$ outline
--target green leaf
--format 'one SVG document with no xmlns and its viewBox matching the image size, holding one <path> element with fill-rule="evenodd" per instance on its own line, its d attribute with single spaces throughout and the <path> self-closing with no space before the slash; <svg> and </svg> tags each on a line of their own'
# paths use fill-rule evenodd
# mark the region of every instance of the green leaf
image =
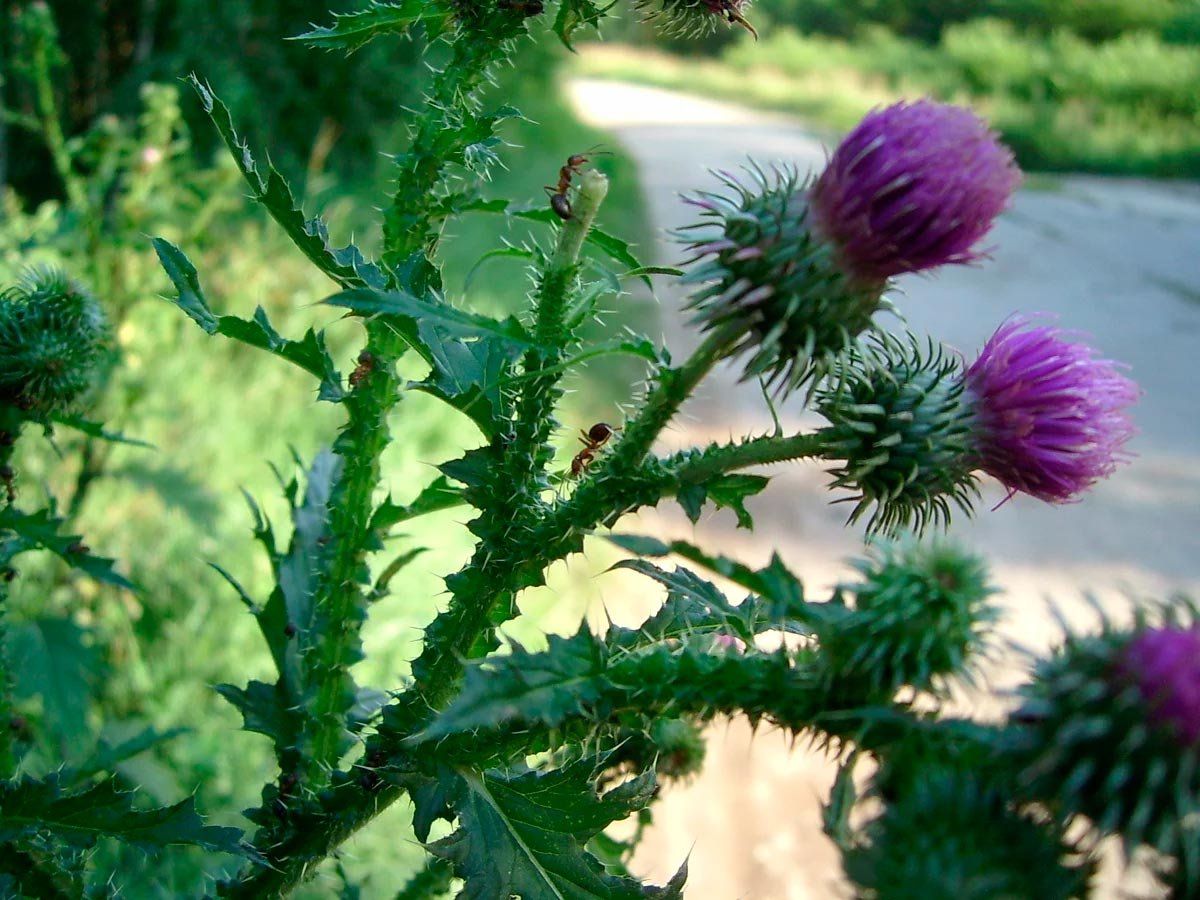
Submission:
<svg viewBox="0 0 1200 900">
<path fill-rule="evenodd" d="M 236 133 L 229 111 L 207 85 L 192 74 L 189 80 L 252 191 L 254 199 L 265 207 L 304 255 L 333 280 L 346 287 L 361 286 L 383 287 L 388 280 L 376 265 L 367 261 L 353 244 L 340 248 L 331 248 L 327 226 L 319 217 L 307 219 L 298 207 L 284 178 L 274 167 L 268 164 L 265 177 L 261 174 L 247 145 Z"/>
<path fill-rule="evenodd" d="M 320 380 L 318 399 L 339 402 L 344 395 L 340 376 L 325 345 L 324 333 L 309 329 L 299 342 L 283 338 L 274 329 L 261 306 L 257 307 L 252 321 L 226 315 L 218 316 L 213 313 L 203 294 L 195 268 L 181 250 L 161 238 L 155 238 L 152 242 L 162 264 L 179 294 L 174 303 L 210 335 L 219 334 L 270 352 L 308 372 Z"/>
<path fill-rule="evenodd" d="M 704 482 L 708 497 L 718 508 L 729 508 L 734 511 L 740 528 L 753 529 L 753 521 L 744 504 L 746 498 L 759 494 L 767 485 L 770 479 L 764 476 L 736 473 L 730 473 L 711 478 Z"/>
<path fill-rule="evenodd" d="M 134 792 L 120 790 L 115 780 L 108 779 L 75 794 L 62 794 L 56 775 L 40 781 L 26 778 L 13 782 L 0 782 L 0 841 L 46 832 L 73 846 L 88 848 L 98 837 L 114 837 L 146 851 L 181 844 L 242 856 L 253 856 L 254 851 L 242 843 L 242 832 L 237 828 L 205 826 L 196 812 L 192 796 L 170 807 L 140 810 L 133 807 Z"/>
<path fill-rule="evenodd" d="M 678 277 L 684 275 L 684 270 L 675 267 L 665 266 L 641 266 L 623 273 L 623 277 L 640 277 L 653 274 L 672 276 Z"/>
<path fill-rule="evenodd" d="M 243 717 L 243 730 L 265 735 L 272 738 L 280 750 L 293 744 L 298 734 L 298 721 L 287 712 L 292 701 L 285 695 L 281 696 L 280 685 L 251 680 L 244 689 L 230 684 L 218 684 L 215 690 L 240 711 Z"/>
<path fill-rule="evenodd" d="M 68 618 L 44 617 L 13 626 L 10 636 L 10 656 L 16 678 L 16 694 L 21 697 L 40 697 L 45 727 L 64 754 L 76 759 L 92 745 L 92 734 L 88 724 L 88 714 L 92 699 L 105 673 L 104 661 L 91 633 Z"/>
<path fill-rule="evenodd" d="M 489 337 L 512 344 L 523 349 L 534 345 L 534 341 L 515 317 L 499 320 L 462 310 L 443 302 L 419 298 L 405 291 L 387 291 L 362 288 L 344 291 L 325 299 L 324 303 L 349 310 L 360 315 L 399 319 L 410 325 L 429 323 L 449 335 L 464 338 L 482 338 Z M 416 344 L 414 348 L 428 357 L 428 348 Z M 405 338 L 410 337 L 406 329 Z"/>
<path fill-rule="evenodd" d="M 602 7 L 593 0 L 562 0 L 554 25 L 554 31 L 566 47 L 574 52 L 572 37 L 579 28 L 586 26 L 597 27 L 604 14 L 615 5 L 616 0 Z"/>
<path fill-rule="evenodd" d="M 804 633 L 810 631 L 806 624 L 815 620 L 824 604 L 806 604 L 801 580 L 789 570 L 778 554 L 774 554 L 766 567 L 756 570 L 723 556 L 711 556 L 692 544 L 679 540 L 668 543 L 642 536 L 618 534 L 608 536 L 608 540 L 628 551 L 641 556 L 663 557 L 675 554 L 700 565 L 753 593 L 758 599 L 751 598 L 756 606 L 763 607 L 767 620 L 784 629 Z M 659 574 L 659 570 L 649 571 L 633 566 L 629 560 L 618 565 L 640 571 L 671 587 Z M 705 587 L 701 592 L 709 602 L 714 599 Z M 733 609 L 750 611 L 744 602 Z"/>
<path fill-rule="evenodd" d="M 375 38 L 387 34 L 405 34 L 412 25 L 424 19 L 435 20 L 447 17 L 448 11 L 430 0 L 400 0 L 396 2 L 378 2 L 374 0 L 364 9 L 349 13 L 334 13 L 334 24 L 330 27 L 314 27 L 311 31 L 295 36 L 291 40 L 301 41 L 312 47 L 329 50 L 341 49 L 351 53 Z"/>
<path fill-rule="evenodd" d="M 52 421 L 56 424 L 71 428 L 91 437 L 110 442 L 145 448 L 154 449 L 154 445 L 144 441 L 128 437 L 118 432 L 107 431 L 102 424 L 87 420 L 77 415 L 58 414 L 52 417 Z"/>
<path fill-rule="evenodd" d="M 629 274 L 640 277 L 648 286 L 652 286 L 648 275 L 654 271 L 654 267 L 644 267 L 631 250 L 627 242 L 594 226 L 587 231 L 586 241 L 610 257 L 626 266 Z M 550 224 L 561 224 L 558 216 L 546 206 L 501 206 L 497 204 L 477 207 L 477 211 L 502 213 L 516 218 Z M 560 10 L 560 19 L 572 0 L 566 0 Z"/>
<path fill-rule="evenodd" d="M 431 852 L 454 863 L 455 874 L 466 880 L 459 900 L 496 900 L 519 895 L 524 900 L 665 900 L 682 896 L 683 871 L 666 888 L 648 888 L 629 878 L 610 875 L 584 848 L 588 840 L 612 823 L 647 805 L 656 790 L 652 772 L 635 779 L 633 790 L 622 786 L 602 796 L 596 794 L 594 773 L 603 760 L 584 760 L 550 772 L 525 771 L 520 773 L 458 771 L 459 787 L 454 800 L 460 827 L 448 837 L 430 846 Z"/>
<path fill-rule="evenodd" d="M 270 651 L 280 677 L 274 686 L 252 681 L 245 689 L 221 684 L 217 690 L 243 713 L 245 729 L 271 736 L 279 753 L 294 744 L 303 727 L 309 678 L 305 652 L 311 632 L 318 626 L 314 604 L 318 576 L 330 536 L 328 504 L 343 463 L 343 458 L 327 450 L 318 453 L 309 468 L 303 497 L 295 479 L 283 487 L 291 509 L 293 532 L 287 552 L 281 553 L 275 548 L 273 530 L 252 501 L 256 537 L 267 549 L 277 582 L 266 604 L 259 608 L 238 584 L 229 579 L 253 613 Z"/>
<path fill-rule="evenodd" d="M 114 560 L 93 555 L 83 541 L 81 535 L 63 534 L 59 531 L 65 520 L 55 517 L 51 509 L 42 509 L 30 514 L 23 513 L 14 507 L 8 507 L 0 511 L 0 533 L 6 530 L 11 531 L 16 537 L 15 553 L 36 549 L 44 549 L 53 553 L 74 568 L 101 582 L 133 591 L 139 590 L 134 584 L 113 569 Z"/>
<path fill-rule="evenodd" d="M 717 475 L 703 482 L 683 484 L 676 492 L 676 499 L 692 523 L 697 523 L 701 516 L 705 502 L 710 501 L 718 508 L 732 508 L 737 516 L 738 527 L 753 529 L 753 520 L 744 504 L 745 499 L 762 491 L 770 480 L 764 476 L 735 473 Z"/>
<path fill-rule="evenodd" d="M 493 437 L 511 421 L 512 413 L 509 395 L 503 388 L 508 383 L 515 361 L 522 353 L 521 347 L 507 340 L 498 340 L 491 337 L 468 341 L 436 336 L 438 329 L 422 322 L 417 329 L 430 353 L 431 371 L 427 379 L 411 386 L 445 402 L 469 417 L 487 438 Z"/>
<path fill-rule="evenodd" d="M 446 476 L 439 476 L 422 490 L 414 501 L 406 505 L 396 505 L 390 497 L 377 507 L 371 519 L 370 530 L 381 531 L 388 529 L 401 522 L 430 513 L 459 506 L 465 503 L 461 489 L 454 486 Z"/>
<path fill-rule="evenodd" d="M 494 727 L 514 717 L 553 725 L 583 710 L 599 696 L 600 678 L 607 667 L 608 657 L 605 645 L 588 631 L 585 625 L 571 638 L 550 634 L 548 648 L 545 652 L 531 653 L 515 644 L 511 655 L 494 657 L 468 667 L 462 692 L 424 731 L 410 739 L 415 744 L 477 728 Z"/>
</svg>

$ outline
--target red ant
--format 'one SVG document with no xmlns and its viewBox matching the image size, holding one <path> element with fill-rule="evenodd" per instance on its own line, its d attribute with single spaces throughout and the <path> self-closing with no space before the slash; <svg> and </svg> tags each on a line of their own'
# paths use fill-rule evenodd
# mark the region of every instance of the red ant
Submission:
<svg viewBox="0 0 1200 900">
<path fill-rule="evenodd" d="M 613 428 L 605 422 L 598 422 L 586 431 L 580 431 L 580 439 L 585 447 L 574 458 L 571 463 L 570 474 L 572 478 L 578 478 L 592 461 L 599 450 L 612 436 L 614 432 Z"/>
<path fill-rule="evenodd" d="M 555 214 L 564 221 L 569 220 L 573 217 L 572 209 L 567 194 L 573 176 L 582 174 L 581 166 L 589 161 L 589 157 L 584 153 L 569 155 L 565 165 L 560 168 L 557 186 L 544 186 L 550 198 L 550 205 Z M 586 152 L 594 154 L 601 151 L 590 150 Z"/>
<path fill-rule="evenodd" d="M 348 381 L 351 388 L 355 388 L 374 370 L 375 364 L 375 357 L 368 351 L 364 350 L 359 355 L 357 359 L 357 365 L 350 375 Z"/>
</svg>

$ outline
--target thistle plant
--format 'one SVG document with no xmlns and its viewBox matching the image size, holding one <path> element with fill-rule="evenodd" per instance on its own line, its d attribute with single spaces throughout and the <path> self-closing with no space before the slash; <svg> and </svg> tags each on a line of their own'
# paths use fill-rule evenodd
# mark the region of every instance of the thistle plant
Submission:
<svg viewBox="0 0 1200 900">
<path fill-rule="evenodd" d="M 430 858 L 399 896 L 410 898 L 682 897 L 687 866 L 664 886 L 644 886 L 627 867 L 634 846 L 604 832 L 630 815 L 646 823 L 661 779 L 688 778 L 703 762 L 702 726 L 722 715 L 769 723 L 842 754 L 845 765 L 825 820 L 863 897 L 1085 896 L 1092 848 L 1066 840 L 1073 824 L 1156 849 L 1180 897 L 1198 889 L 1195 614 L 1182 600 L 1133 632 L 1074 637 L 1037 671 L 1025 706 L 1004 722 L 976 723 L 939 714 L 945 689 L 973 672 L 998 612 L 984 562 L 940 540 L 922 545 L 898 532 L 940 530 L 955 512 L 971 516 L 979 472 L 1046 502 L 1074 499 L 1123 460 L 1136 388 L 1114 364 L 1053 328 L 1010 319 L 969 366 L 929 338 L 887 335 L 877 320 L 894 276 L 983 259 L 982 240 L 1020 180 L 1011 155 L 973 112 L 924 100 L 877 111 L 851 132 L 816 177 L 752 164 L 746 180 L 723 175 L 724 193 L 695 192 L 698 223 L 683 233 L 696 265 L 682 277 L 703 342 L 681 363 L 646 339 L 582 337 L 610 280 L 592 283 L 585 249 L 608 255 L 621 278 L 674 274 L 640 266 L 625 243 L 594 225 L 609 186 L 604 175 L 571 157 L 547 203 L 484 200 L 479 182 L 504 157 L 503 124 L 518 113 L 484 90 L 496 68 L 519 59 L 533 23 L 550 15 L 561 40 L 600 24 L 610 7 L 587 0 L 405 0 L 372 4 L 300 36 L 317 49 L 350 52 L 372 39 L 415 33 L 438 47 L 426 104 L 407 115 L 410 143 L 396 157 L 377 259 L 353 245 L 333 246 L 322 218 L 302 212 L 282 175 L 243 140 L 215 88 L 194 75 L 191 84 L 257 200 L 335 290 L 324 303 L 346 315 L 330 329 L 362 329 L 350 372 L 341 371 L 324 330 L 285 337 L 260 308 L 249 317 L 217 312 L 185 250 L 161 238 L 153 241 L 180 310 L 208 335 L 247 344 L 306 372 L 318 401 L 338 406 L 342 427 L 285 489 L 291 528 L 280 533 L 252 500 L 253 537 L 267 553 L 275 586 L 259 597 L 215 563 L 257 623 L 274 672 L 265 679 L 218 686 L 251 731 L 269 739 L 276 761 L 243 836 L 226 829 L 146 828 L 157 843 L 188 842 L 237 857 L 211 893 L 229 898 L 285 897 L 332 859 L 347 840 L 403 796 L 412 803 L 412 830 Z M 892 538 L 858 564 L 859 580 L 815 599 L 779 557 L 759 570 L 693 545 L 613 531 L 627 512 L 675 501 L 695 520 L 707 505 L 730 508 L 750 528 L 746 499 L 766 489 L 769 479 L 744 469 L 806 459 L 833 467 L 835 492 L 855 490 L 870 531 Z M 445 596 L 406 678 L 360 686 L 363 623 L 420 546 L 382 556 L 397 526 L 461 506 L 475 546 L 463 565 L 444 577 Z M 524 590 L 545 584 L 547 568 L 582 551 L 588 536 L 604 537 L 631 556 L 619 564 L 667 590 L 662 606 L 641 625 L 550 636 L 543 651 L 503 638 Z M 654 443 L 708 372 L 731 358 L 796 404 L 812 404 L 829 425 L 658 454 Z M 446 223 L 461 215 L 500 215 L 545 226 L 541 238 L 510 253 L 526 260 L 533 286 L 521 316 L 491 317 L 445 287 L 439 246 Z M 608 352 L 634 353 L 649 367 L 643 394 L 623 420 L 583 429 L 585 448 L 572 458 L 555 450 L 568 382 L 580 361 Z M 478 440 L 419 486 L 386 485 L 381 455 L 404 431 L 408 395 L 425 393 L 467 417 Z M 60 876 L 72 849 L 54 803 L 17 778 L 0 792 L 0 824 L 27 823 L 14 839 L 28 884 Z M 745 25 L 745 3 L 661 1 L 651 6 L 675 22 Z M 883 810 L 863 828 L 852 827 L 855 762 L 870 756 L 879 767 L 867 790 Z M 7 387 L 13 417 L 40 412 L 29 387 Z M 747 594 L 734 602 L 701 573 L 715 573 Z M 419 381 L 400 376 L 402 358 L 425 373 Z"/>
</svg>

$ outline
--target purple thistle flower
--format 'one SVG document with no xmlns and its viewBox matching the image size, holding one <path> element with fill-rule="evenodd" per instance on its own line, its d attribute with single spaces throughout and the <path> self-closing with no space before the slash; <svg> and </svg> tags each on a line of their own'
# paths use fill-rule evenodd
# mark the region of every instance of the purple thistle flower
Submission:
<svg viewBox="0 0 1200 900">
<path fill-rule="evenodd" d="M 1010 151 L 1000 143 L 984 121 L 966 108 L 922 100 L 870 112 L 841 143 L 809 194 L 816 228 L 836 247 L 841 263 L 862 280 L 881 280 L 950 263 L 968 263 L 981 256 L 971 248 L 989 231 L 996 216 L 1004 209 L 1022 177 Z"/>
<path fill-rule="evenodd" d="M 986 343 L 977 360 L 965 371 L 964 382 L 974 415 L 976 464 L 1015 492 L 1021 491 L 1049 502 L 1068 502 L 1110 472 L 1127 456 L 1121 448 L 1136 431 L 1125 409 L 1141 394 L 1136 384 L 1120 373 L 1121 365 L 1096 357 L 1096 351 L 1083 344 L 1070 342 L 1063 331 L 1016 317 L 1003 324 Z"/>
<path fill-rule="evenodd" d="M 1153 721 L 1173 727 L 1187 745 L 1200 744 L 1200 625 L 1187 629 L 1177 627 L 1152 629 L 1143 632 L 1133 639 L 1125 650 L 1121 667 L 1123 672 L 1133 679 L 1150 708 L 1150 717 Z"/>
</svg>

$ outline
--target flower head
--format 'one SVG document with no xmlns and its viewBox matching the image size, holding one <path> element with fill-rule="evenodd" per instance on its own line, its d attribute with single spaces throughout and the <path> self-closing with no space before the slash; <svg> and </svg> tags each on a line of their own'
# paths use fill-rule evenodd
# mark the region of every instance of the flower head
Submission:
<svg viewBox="0 0 1200 900">
<path fill-rule="evenodd" d="M 837 248 L 839 258 L 847 269 L 861 279 L 882 279 L 952 263 L 967 263 L 979 257 L 974 244 L 988 232 L 1021 180 L 1012 155 L 979 117 L 966 108 L 923 100 L 911 103 L 900 103 L 868 114 L 852 132 L 844 138 L 810 192 L 815 225 Z"/>
<path fill-rule="evenodd" d="M 1100 635 L 1067 634 L 1064 645 L 1038 664 L 1032 681 L 1021 689 L 1025 701 L 1012 718 L 1009 760 L 1014 763 L 1021 799 L 1039 803 L 1065 816 L 1086 815 L 1098 833 L 1121 835 L 1127 856 L 1142 843 L 1177 859 L 1176 877 L 1185 888 L 1178 896 L 1200 896 L 1200 855 L 1197 851 L 1195 814 L 1200 805 L 1200 631 L 1200 609 L 1184 597 L 1162 606 L 1139 606 L 1132 627 L 1119 627 L 1104 618 Z"/>
<path fill-rule="evenodd" d="M 997 330 L 965 374 L 966 390 L 974 406 L 978 465 L 1013 491 L 1022 491 L 1049 502 L 1069 502 L 1099 479 L 1108 476 L 1123 458 L 1123 446 L 1136 430 L 1125 410 L 1140 394 L 1135 383 L 1121 374 L 1119 365 L 1097 357 L 1093 348 L 1069 340 L 1063 331 L 1015 317 Z"/>
<path fill-rule="evenodd" d="M 1171 728 L 1185 744 L 1200 746 L 1200 624 L 1190 628 L 1172 627 L 1152 629 L 1143 632 L 1131 641 L 1124 653 L 1122 669 L 1137 685 L 1142 697 L 1149 706 L 1151 720 Z"/>
</svg>

